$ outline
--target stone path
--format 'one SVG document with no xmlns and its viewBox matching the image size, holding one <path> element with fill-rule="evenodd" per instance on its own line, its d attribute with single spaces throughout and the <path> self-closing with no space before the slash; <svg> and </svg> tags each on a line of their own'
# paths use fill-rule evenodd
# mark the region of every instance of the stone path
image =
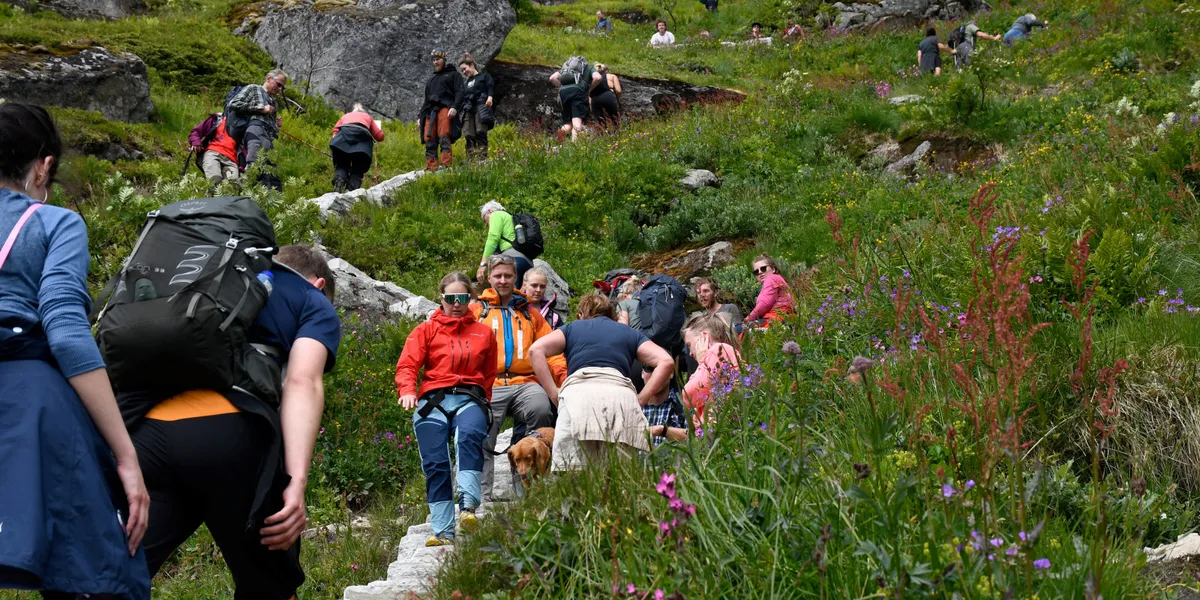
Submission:
<svg viewBox="0 0 1200 600">
<path fill-rule="evenodd" d="M 454 551 L 454 545 L 426 549 L 424 544 L 433 532 L 431 525 L 426 522 L 409 527 L 407 534 L 400 540 L 397 558 L 389 567 L 386 579 L 372 582 L 367 585 L 351 586 L 344 590 L 344 600 L 406 600 L 428 592 L 436 582 L 435 578 L 445 558 Z M 504 456 L 498 456 L 495 461 L 494 476 L 494 496 L 497 501 L 510 499 L 512 481 L 508 459 Z M 496 448 L 500 450 L 507 449 L 512 432 L 510 428 L 499 435 Z M 481 520 L 490 512 L 491 503 L 485 503 L 476 511 Z"/>
</svg>

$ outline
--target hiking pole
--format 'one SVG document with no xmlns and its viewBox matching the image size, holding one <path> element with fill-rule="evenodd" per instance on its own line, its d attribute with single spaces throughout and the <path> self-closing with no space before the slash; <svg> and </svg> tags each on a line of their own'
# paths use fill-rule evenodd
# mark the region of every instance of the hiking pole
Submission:
<svg viewBox="0 0 1200 600">
<path fill-rule="evenodd" d="M 296 136 L 284 130 L 280 129 L 279 132 L 293 139 L 326 156 L 332 158 L 331 153 L 324 151 L 319 148 Z"/>
<path fill-rule="evenodd" d="M 380 182 L 378 170 L 378 153 L 376 150 L 373 154 L 373 167 L 375 183 L 377 186 Z"/>
<path fill-rule="evenodd" d="M 188 170 L 192 161 L 192 157 L 196 154 L 194 149 L 190 149 L 185 161 L 181 175 L 181 179 L 186 176 Z"/>
</svg>

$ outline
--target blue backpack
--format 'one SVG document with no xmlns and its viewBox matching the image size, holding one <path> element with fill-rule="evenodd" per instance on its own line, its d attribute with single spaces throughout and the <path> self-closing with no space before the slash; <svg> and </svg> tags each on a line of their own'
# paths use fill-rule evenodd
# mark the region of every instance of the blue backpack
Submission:
<svg viewBox="0 0 1200 600">
<path fill-rule="evenodd" d="M 682 352 L 683 346 L 682 330 L 686 320 L 685 304 L 687 297 L 686 289 L 675 279 L 667 275 L 658 274 L 648 278 L 638 296 L 638 313 L 640 321 L 640 330 L 652 341 L 675 356 Z"/>
</svg>

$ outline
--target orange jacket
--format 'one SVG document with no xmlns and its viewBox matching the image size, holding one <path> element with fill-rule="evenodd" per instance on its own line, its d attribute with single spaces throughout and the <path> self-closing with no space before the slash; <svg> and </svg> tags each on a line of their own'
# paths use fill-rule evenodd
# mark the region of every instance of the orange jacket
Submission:
<svg viewBox="0 0 1200 600">
<path fill-rule="evenodd" d="M 378 142 L 384 141 L 385 134 L 375 122 L 373 118 L 368 114 L 363 112 L 348 112 L 343 115 L 335 125 L 332 131 L 332 135 L 336 136 L 338 132 L 343 125 L 352 124 L 360 125 L 369 130 L 373 138 Z"/>
<path fill-rule="evenodd" d="M 490 287 L 480 295 L 479 301 L 471 305 L 472 312 L 481 323 L 491 328 L 494 333 L 497 349 L 496 385 L 500 386 L 539 383 L 534 373 L 528 350 L 536 340 L 553 332 L 550 326 L 537 308 L 529 306 L 527 297 L 518 290 L 514 291 L 508 307 L 499 306 L 499 295 Z M 556 382 L 559 386 L 565 380 L 567 371 L 565 357 L 560 355 L 547 359 Z M 486 304 L 487 316 L 482 316 Z"/>
<path fill-rule="evenodd" d="M 469 312 L 461 318 L 451 318 L 439 308 L 428 320 L 416 327 L 408 337 L 398 362 L 395 379 L 399 396 L 414 394 L 420 397 L 432 390 L 459 385 L 480 385 L 490 402 L 497 361 L 497 346 L 489 328 L 477 322 L 475 316 Z M 419 390 L 416 385 L 418 373 L 424 367 L 424 371 Z"/>
<path fill-rule="evenodd" d="M 226 121 L 223 117 L 219 123 L 215 134 L 209 144 L 207 150 L 216 152 L 229 159 L 234 163 L 238 163 L 236 142 L 232 137 L 228 135 L 226 127 Z"/>
</svg>

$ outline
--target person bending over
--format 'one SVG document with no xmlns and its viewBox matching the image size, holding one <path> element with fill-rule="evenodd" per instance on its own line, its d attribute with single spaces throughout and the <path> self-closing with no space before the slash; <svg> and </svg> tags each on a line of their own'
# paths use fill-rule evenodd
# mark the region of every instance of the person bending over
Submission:
<svg viewBox="0 0 1200 600">
<path fill-rule="evenodd" d="M 584 120 L 589 112 L 591 90 L 600 84 L 602 76 L 590 66 L 573 58 L 566 63 L 561 69 L 550 76 L 551 83 L 559 89 L 559 98 L 562 109 L 562 125 L 557 134 L 562 140 L 569 134 L 573 142 L 584 130 Z"/>
<path fill-rule="evenodd" d="M 355 103 L 350 112 L 345 113 L 334 126 L 330 146 L 335 172 L 333 183 L 334 191 L 341 192 L 362 188 L 362 179 L 372 164 L 374 143 L 384 141 L 385 135 L 378 123 L 365 111 L 362 104 Z"/>
</svg>

